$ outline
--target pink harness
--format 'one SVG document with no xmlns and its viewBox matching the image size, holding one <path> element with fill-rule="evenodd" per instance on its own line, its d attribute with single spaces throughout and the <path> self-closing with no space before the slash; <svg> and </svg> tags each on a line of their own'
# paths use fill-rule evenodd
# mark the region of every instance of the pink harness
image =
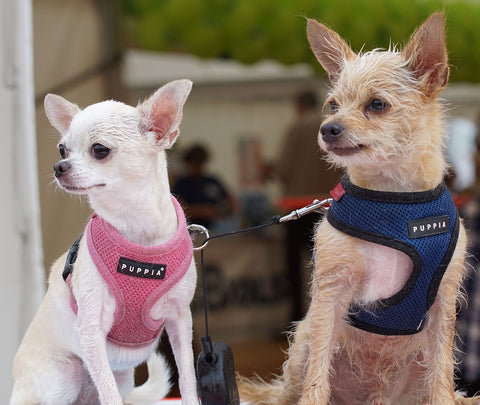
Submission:
<svg viewBox="0 0 480 405">
<path fill-rule="evenodd" d="M 134 244 L 121 236 L 113 227 L 98 216 L 94 214 L 87 225 L 86 238 L 89 252 L 99 272 L 102 276 L 116 300 L 116 308 L 113 326 L 108 335 L 108 340 L 118 345 L 126 347 L 144 347 L 154 342 L 163 330 L 164 320 L 155 320 L 151 318 L 150 313 L 153 305 L 181 279 L 189 268 L 193 254 L 192 242 L 187 229 L 185 216 L 177 200 L 172 196 L 178 220 L 178 225 L 176 233 L 171 240 L 162 245 L 151 247 Z M 71 306 L 76 314 L 78 309 L 72 293 Z M 66 279 L 69 286 L 71 276 Z"/>
</svg>

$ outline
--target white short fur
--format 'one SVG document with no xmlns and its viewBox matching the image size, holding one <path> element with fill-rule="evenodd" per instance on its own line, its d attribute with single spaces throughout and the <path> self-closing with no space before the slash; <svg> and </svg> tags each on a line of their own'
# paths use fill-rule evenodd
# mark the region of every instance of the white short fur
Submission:
<svg viewBox="0 0 480 405">
<path fill-rule="evenodd" d="M 169 189 L 165 150 L 173 145 L 178 135 L 183 106 L 193 84 L 188 80 L 180 80 L 166 84 L 136 108 L 114 101 L 107 101 L 91 105 L 83 110 L 59 96 L 48 94 L 45 99 L 45 109 L 50 122 L 61 134 L 62 168 L 57 167 L 57 182 L 61 188 L 71 193 L 87 195 L 92 209 L 121 233 L 123 237 L 137 244 L 155 246 L 168 241 L 176 232 L 177 220 Z M 170 373 L 165 363 L 155 352 L 158 341 L 147 347 L 134 349 L 116 346 L 105 339 L 113 323 L 116 302 L 92 261 L 86 243 L 82 239 L 72 278 L 73 291 L 78 305 L 78 315 L 74 314 L 69 305 L 70 293 L 61 276 L 66 256 L 62 256 L 52 267 L 49 279 L 49 287 L 41 307 L 27 331 L 16 356 L 13 370 L 15 382 L 10 405 L 56 405 L 69 404 L 136 405 L 152 403 L 164 397 L 170 388 Z M 153 306 L 151 314 L 154 319 L 165 319 L 165 329 L 169 337 L 179 371 L 179 385 L 184 404 L 198 404 L 192 346 L 192 319 L 189 307 L 196 286 L 196 271 L 193 259 L 187 273 L 172 289 Z M 148 359 L 152 378 L 144 386 L 133 389 L 134 382 L 133 367 Z M 108 149 L 107 155 L 102 158 L 96 156 L 93 146 L 98 144 Z"/>
</svg>

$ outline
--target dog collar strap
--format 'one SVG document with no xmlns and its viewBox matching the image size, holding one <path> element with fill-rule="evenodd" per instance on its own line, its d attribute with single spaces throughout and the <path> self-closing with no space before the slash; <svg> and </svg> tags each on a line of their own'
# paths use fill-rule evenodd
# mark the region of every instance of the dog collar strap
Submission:
<svg viewBox="0 0 480 405">
<path fill-rule="evenodd" d="M 150 312 L 154 304 L 183 277 L 190 265 L 193 254 L 192 242 L 188 232 L 184 214 L 178 202 L 172 197 L 177 216 L 178 224 L 176 233 L 171 240 L 160 246 L 148 247 L 135 244 L 122 237 L 117 230 L 101 218 L 95 215 L 90 220 L 87 226 L 86 239 L 89 252 L 99 272 L 104 279 L 115 298 L 117 303 L 113 326 L 108 335 L 108 339 L 117 345 L 128 347 L 142 347 L 150 344 L 156 340 L 162 330 L 164 320 L 155 320 L 150 317 Z M 73 302 L 73 308 L 76 313 L 76 306 Z"/>
<path fill-rule="evenodd" d="M 452 198 L 444 183 L 431 190 L 423 192 L 384 192 L 360 188 L 352 183 L 347 175 L 336 188 L 336 196 L 327 213 L 327 219 L 332 226 L 345 233 L 364 240 L 394 248 L 407 254 L 413 262 L 413 271 L 405 286 L 397 293 L 391 297 L 380 300 L 374 306 L 367 309 L 360 306 L 354 306 L 350 308 L 349 322 L 358 328 L 382 335 L 404 335 L 417 333 L 422 329 L 428 310 L 435 300 L 442 277 L 450 261 L 457 242 L 459 227 L 458 215 Z"/>
</svg>

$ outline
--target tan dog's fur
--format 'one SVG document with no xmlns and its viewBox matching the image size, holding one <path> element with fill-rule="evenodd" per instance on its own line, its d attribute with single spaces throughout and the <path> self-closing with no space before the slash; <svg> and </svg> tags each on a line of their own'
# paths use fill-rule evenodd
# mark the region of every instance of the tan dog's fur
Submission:
<svg viewBox="0 0 480 405">
<path fill-rule="evenodd" d="M 317 228 L 315 238 L 314 271 L 311 286 L 311 304 L 305 319 L 298 323 L 293 334 L 282 376 L 271 382 L 240 380 L 241 400 L 248 400 L 249 404 L 302 405 L 414 405 L 419 404 L 444 405 L 480 403 L 480 399 L 467 399 L 454 392 L 454 359 L 453 353 L 457 299 L 464 272 L 466 237 L 462 226 L 454 254 L 442 281 L 435 301 L 428 313 L 424 329 L 419 333 L 409 336 L 383 336 L 356 329 L 344 320 L 352 303 L 368 304 L 393 295 L 403 287 L 412 269 L 411 260 L 401 252 L 364 241 L 342 233 L 323 220 Z M 327 100 L 331 113 L 322 124 L 338 123 L 344 132 L 337 139 L 326 141 L 319 135 L 319 143 L 335 165 L 345 167 L 353 183 L 361 187 L 375 190 L 405 192 L 431 190 L 442 181 L 446 168 L 443 152 L 444 111 L 437 97 L 448 81 L 448 59 L 446 50 L 443 13 L 438 13 L 431 16 L 414 34 L 404 50 L 374 51 L 356 55 L 335 32 L 313 20 L 308 20 L 308 37 L 314 53 L 329 75 L 333 87 Z"/>
</svg>

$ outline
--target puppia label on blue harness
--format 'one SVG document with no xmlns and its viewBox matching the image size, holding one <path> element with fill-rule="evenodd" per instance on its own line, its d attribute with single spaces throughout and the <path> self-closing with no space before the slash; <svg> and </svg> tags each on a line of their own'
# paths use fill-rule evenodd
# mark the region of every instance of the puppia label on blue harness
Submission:
<svg viewBox="0 0 480 405">
<path fill-rule="evenodd" d="M 449 215 L 443 216 L 431 217 L 418 220 L 412 220 L 407 223 L 408 229 L 409 238 L 413 239 L 431 236 L 441 234 L 448 232 L 449 228 Z"/>
<path fill-rule="evenodd" d="M 117 267 L 117 272 L 127 275 L 141 278 L 154 279 L 164 279 L 166 272 L 166 265 L 162 264 L 148 263 L 136 261 L 121 257 L 119 260 Z"/>
</svg>

